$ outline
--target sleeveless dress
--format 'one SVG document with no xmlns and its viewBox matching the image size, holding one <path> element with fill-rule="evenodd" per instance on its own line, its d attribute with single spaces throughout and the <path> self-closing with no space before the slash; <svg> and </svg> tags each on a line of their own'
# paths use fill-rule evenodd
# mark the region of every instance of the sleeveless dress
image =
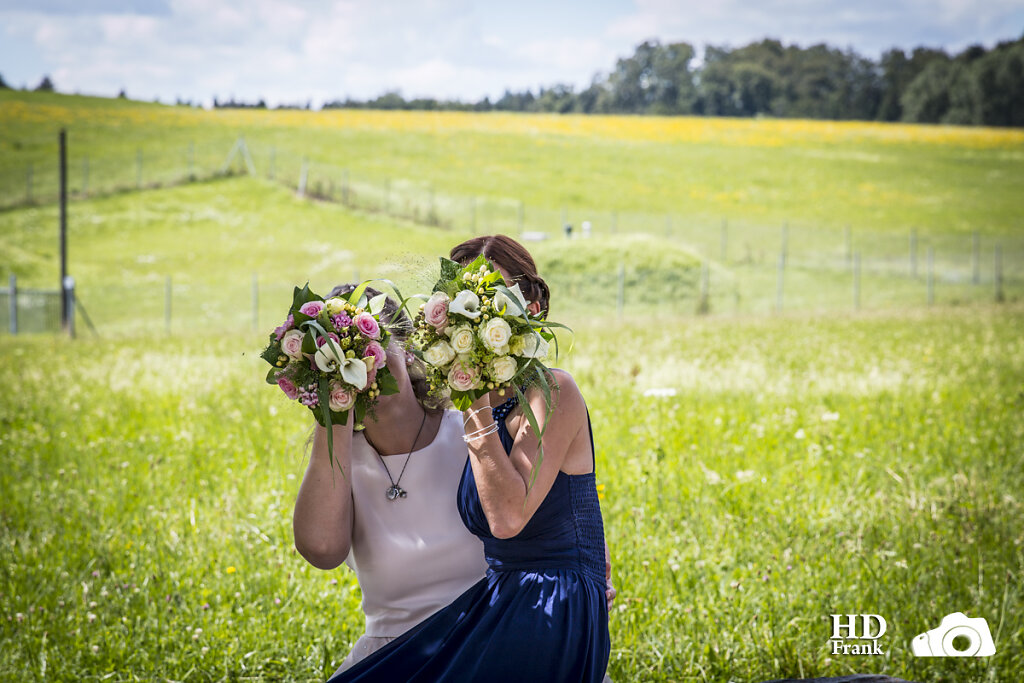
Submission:
<svg viewBox="0 0 1024 683">
<path fill-rule="evenodd" d="M 444 608 L 364 660 L 330 679 L 329 683 L 406 681 L 424 683 L 487 681 L 491 683 L 600 683 L 604 677 L 610 650 L 604 576 L 604 535 L 594 472 L 575 476 L 559 472 L 547 496 L 518 536 L 503 540 L 492 537 L 479 498 L 471 465 L 467 457 L 458 494 L 458 507 L 466 527 L 483 541 L 488 567 L 486 576 Z M 515 405 L 514 397 L 493 411 L 505 452 L 510 452 L 513 440 L 505 425 L 505 417 Z M 593 438 L 588 414 L 588 429 L 593 453 Z"/>
</svg>

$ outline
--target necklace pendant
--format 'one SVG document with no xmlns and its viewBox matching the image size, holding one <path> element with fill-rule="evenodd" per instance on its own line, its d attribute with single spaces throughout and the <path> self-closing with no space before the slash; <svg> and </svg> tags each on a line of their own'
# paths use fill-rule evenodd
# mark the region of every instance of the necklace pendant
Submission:
<svg viewBox="0 0 1024 683">
<path fill-rule="evenodd" d="M 386 495 L 387 499 L 393 501 L 399 498 L 407 498 L 407 492 L 396 484 L 394 484 L 386 490 Z"/>
</svg>

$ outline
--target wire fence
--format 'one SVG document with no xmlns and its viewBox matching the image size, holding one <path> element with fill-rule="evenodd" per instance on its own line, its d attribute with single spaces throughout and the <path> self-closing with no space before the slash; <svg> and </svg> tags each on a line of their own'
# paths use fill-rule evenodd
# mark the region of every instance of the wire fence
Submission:
<svg viewBox="0 0 1024 683">
<path fill-rule="evenodd" d="M 765 225 L 725 218 L 647 212 L 532 206 L 514 197 L 470 196 L 441 192 L 427 179 L 364 177 L 343 166 L 323 163 L 271 146 L 253 149 L 240 137 L 229 147 L 187 145 L 181 149 L 157 153 L 139 149 L 133 157 L 73 158 L 68 168 L 71 200 L 246 174 L 291 187 L 298 195 L 452 232 L 454 238 L 473 234 L 506 233 L 531 243 L 542 272 L 557 295 L 553 303 L 556 311 L 582 314 L 614 304 L 618 315 L 654 308 L 671 315 L 853 310 L 1018 300 L 1024 296 L 1024 236 L 937 232 L 913 227 L 902 233 L 845 226 L 839 230 L 800 224 Z M 145 328 L 172 334 L 201 322 L 222 329 L 276 324 L 281 301 L 289 299 L 292 283 L 268 283 L 258 274 L 234 296 L 204 284 L 195 274 L 170 273 L 148 293 L 133 286 L 130 296 L 147 300 L 146 310 L 163 311 L 163 320 L 124 320 L 105 315 L 108 305 L 126 295 L 114 285 L 80 282 L 79 297 L 91 308 L 99 331 Z M 56 165 L 25 168 L 20 191 L 10 165 L 0 171 L 0 206 L 8 208 L 57 202 L 59 194 Z M 53 305 L 45 292 L 21 289 L 17 297 L 19 331 L 51 331 L 60 328 L 60 299 Z M 658 258 L 635 258 L 621 245 L 638 234 L 649 238 L 644 247 Z M 10 289 L 0 292 L 0 332 L 11 331 Z M 574 267 L 561 267 L 560 253 L 583 254 Z M 670 251 L 684 258 L 667 264 L 661 256 Z M 251 307 L 235 305 L 251 298 Z"/>
</svg>

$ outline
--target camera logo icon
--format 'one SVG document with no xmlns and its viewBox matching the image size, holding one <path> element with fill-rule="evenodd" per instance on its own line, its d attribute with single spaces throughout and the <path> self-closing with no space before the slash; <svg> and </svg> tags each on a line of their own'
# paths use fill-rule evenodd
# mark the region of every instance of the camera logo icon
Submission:
<svg viewBox="0 0 1024 683">
<path fill-rule="evenodd" d="M 918 657 L 985 657 L 994 655 L 996 651 L 987 621 L 983 618 L 970 618 L 961 612 L 954 612 L 944 617 L 938 627 L 918 635 L 912 641 L 911 646 L 914 655 Z"/>
</svg>

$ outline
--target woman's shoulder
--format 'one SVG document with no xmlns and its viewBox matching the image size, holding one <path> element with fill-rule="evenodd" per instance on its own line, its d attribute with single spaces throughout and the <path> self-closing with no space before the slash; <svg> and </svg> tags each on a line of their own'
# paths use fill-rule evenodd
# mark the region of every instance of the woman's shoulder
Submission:
<svg viewBox="0 0 1024 683">
<path fill-rule="evenodd" d="M 550 389 L 551 400 L 556 411 L 562 414 L 566 413 L 583 415 L 586 411 L 585 403 L 581 392 L 573 377 L 568 371 L 558 368 L 548 368 L 546 372 L 547 378 L 547 384 Z M 545 401 L 544 390 L 539 386 L 535 385 L 531 390 L 530 401 L 532 405 L 536 403 Z"/>
</svg>

